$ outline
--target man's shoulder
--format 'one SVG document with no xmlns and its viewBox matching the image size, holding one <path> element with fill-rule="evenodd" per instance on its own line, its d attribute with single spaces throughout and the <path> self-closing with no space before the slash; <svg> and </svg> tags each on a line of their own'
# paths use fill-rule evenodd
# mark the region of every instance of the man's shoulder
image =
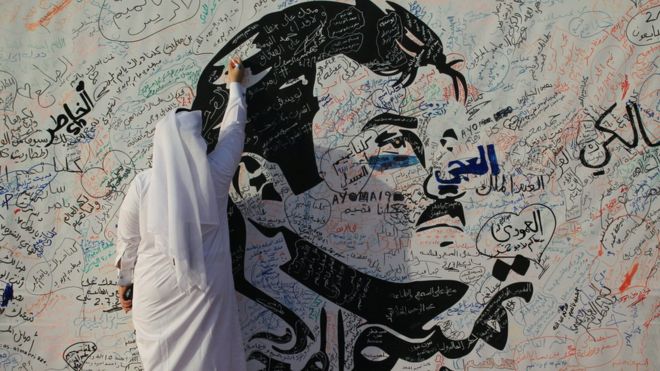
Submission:
<svg viewBox="0 0 660 371">
<path fill-rule="evenodd" d="M 133 186 L 138 187 L 136 188 L 141 189 L 148 185 L 151 177 L 152 171 L 151 167 L 150 168 L 138 172 L 132 182 Z"/>
</svg>

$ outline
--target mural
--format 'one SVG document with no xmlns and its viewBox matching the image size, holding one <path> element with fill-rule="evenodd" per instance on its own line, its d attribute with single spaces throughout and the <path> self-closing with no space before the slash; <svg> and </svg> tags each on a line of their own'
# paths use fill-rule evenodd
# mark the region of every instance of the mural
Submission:
<svg viewBox="0 0 660 371">
<path fill-rule="evenodd" d="M 181 0 L 45 1 L 15 2 L 0 15 L 4 37 L 0 44 L 0 207 L 0 368 L 7 370 L 140 370 L 141 366 L 129 315 L 122 312 L 115 294 L 114 241 L 118 209 L 130 180 L 151 165 L 151 145 L 155 123 L 173 108 L 202 109 L 205 138 L 214 146 L 212 124 L 224 111 L 228 95 L 222 70 L 229 56 L 241 55 L 252 74 L 247 92 L 248 116 L 245 150 L 231 187 L 229 209 L 233 267 L 248 367 L 253 370 L 476 370 L 581 369 L 660 370 L 660 290 L 659 269 L 660 103 L 659 95 L 660 1 L 497 0 L 488 2 L 414 0 L 410 1 Z"/>
</svg>

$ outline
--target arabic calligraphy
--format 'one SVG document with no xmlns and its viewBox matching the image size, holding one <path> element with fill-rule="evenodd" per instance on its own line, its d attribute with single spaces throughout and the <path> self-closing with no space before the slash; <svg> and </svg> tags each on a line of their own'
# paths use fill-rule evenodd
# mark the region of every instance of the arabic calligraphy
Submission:
<svg viewBox="0 0 660 371">
<path fill-rule="evenodd" d="M 633 138 L 630 142 L 626 140 L 614 130 L 603 126 L 604 119 L 617 107 L 615 102 L 596 119 L 594 127 L 599 131 L 612 134 L 602 145 L 597 145 L 592 141 L 580 150 L 580 161 L 586 167 L 594 169 L 601 168 L 607 165 L 611 159 L 611 153 L 608 146 L 615 140 L 620 141 L 625 147 L 630 149 L 637 147 L 639 140 L 638 133 L 634 123 L 636 122 L 643 140 L 650 147 L 655 147 L 660 145 L 660 141 L 652 142 L 641 119 L 639 108 L 636 102 L 627 102 L 626 107 L 627 117 L 633 133 Z M 604 170 L 599 170 L 593 175 L 600 175 L 604 174 Z M 600 158 L 600 162 L 592 163 L 592 161 L 598 161 Z"/>
<path fill-rule="evenodd" d="M 84 106 L 81 106 L 81 102 L 76 102 L 75 112 L 72 111 L 68 104 L 64 104 L 63 106 L 65 113 L 58 115 L 57 118 L 50 116 L 56 126 L 47 130 L 50 135 L 50 141 L 44 146 L 47 147 L 53 144 L 58 131 L 66 127 L 67 132 L 74 135 L 78 135 L 82 129 L 87 125 L 87 121 L 83 119 L 91 110 L 94 106 L 92 101 L 86 91 L 84 83 L 82 80 L 77 85 L 76 90 L 80 96 Z"/>
<path fill-rule="evenodd" d="M 435 171 L 435 178 L 439 185 L 439 190 L 444 191 L 448 189 L 453 189 L 463 181 L 468 181 L 468 175 L 484 175 L 490 170 L 493 175 L 497 176 L 500 172 L 494 147 L 492 144 L 488 144 L 485 151 L 483 146 L 478 146 L 479 156 L 461 160 L 450 161 L 447 166 L 447 171 L 452 177 L 445 178 L 442 171 L 438 170 Z"/>
<path fill-rule="evenodd" d="M 364 370 L 390 370 L 399 359 L 403 359 L 409 362 L 420 362 L 431 357 L 438 352 L 448 358 L 460 358 L 470 353 L 481 340 L 496 349 L 504 349 L 508 338 L 508 316 L 503 304 L 505 300 L 518 297 L 528 302 L 530 301 L 534 290 L 532 284 L 528 282 L 521 282 L 511 284 L 499 290 L 485 306 L 475 323 L 471 333 L 463 339 L 457 340 L 448 338 L 438 326 L 432 327 L 432 334 L 422 342 L 410 342 L 395 335 L 385 328 L 370 326 L 363 330 L 356 341 L 354 352 L 355 369 Z M 366 357 L 363 352 L 368 346 L 384 350 L 384 359 L 373 360 Z"/>
</svg>

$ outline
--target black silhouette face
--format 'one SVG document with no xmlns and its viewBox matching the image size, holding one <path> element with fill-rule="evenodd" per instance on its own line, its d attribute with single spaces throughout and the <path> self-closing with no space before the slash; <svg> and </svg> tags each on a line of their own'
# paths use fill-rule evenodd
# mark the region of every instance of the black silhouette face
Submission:
<svg viewBox="0 0 660 371">
<path fill-rule="evenodd" d="M 340 263 L 374 278 L 389 282 L 421 281 L 460 288 L 457 294 L 446 300 L 447 307 L 457 304 L 476 309 L 460 316 L 439 309 L 419 326 L 426 330 L 438 325 L 458 339 L 470 334 L 482 307 L 492 301 L 508 277 L 491 274 L 493 260 L 475 249 L 475 235 L 483 222 L 480 210 L 474 207 L 475 190 L 486 174 L 498 171 L 496 155 L 492 146 L 465 145 L 460 136 L 461 125 L 467 121 L 464 107 L 446 92 L 451 90 L 452 81 L 430 66 L 420 68 L 415 80 L 405 87 L 394 85 L 395 79 L 377 74 L 345 56 L 338 56 L 319 62 L 313 91 L 319 106 L 311 125 L 315 161 L 322 182 L 302 192 L 294 192 L 283 167 L 254 153 L 246 153 L 233 183 L 231 196 L 242 214 L 255 226 L 293 231 L 297 237 L 285 236 L 286 244 L 276 253 L 269 253 L 269 263 L 257 261 L 257 266 L 267 265 L 269 272 L 276 272 L 275 267 L 287 267 L 296 273 L 296 237 Z M 277 245 L 280 239 L 247 232 L 246 247 Z M 285 290 L 291 284 L 289 274 L 269 275 L 268 290 Z M 519 272 L 526 272 L 529 262 L 523 259 Z M 311 284 L 302 279 L 303 284 L 311 288 Z M 447 340 L 436 340 L 437 346 Z"/>
<path fill-rule="evenodd" d="M 268 15 L 239 33 L 214 58 L 201 76 L 194 108 L 203 110 L 206 129 L 223 114 L 227 91 L 215 84 L 229 55 L 238 53 L 259 80 L 247 90 L 248 117 L 244 155 L 231 187 L 232 252 L 237 290 L 278 315 L 295 333 L 295 346 L 281 353 L 299 352 L 312 337 L 304 318 L 318 318 L 318 304 L 309 303 L 307 295 L 293 295 L 295 303 L 288 303 L 288 290 L 303 287 L 360 318 L 388 324 L 411 337 L 423 337 L 442 319 L 453 323 L 443 328 L 468 333 L 479 312 L 457 319 L 440 314 L 460 300 L 485 304 L 496 294 L 501 282 L 490 276 L 490 263 L 475 250 L 473 234 L 480 218 L 468 215 L 479 211 L 464 205 L 474 179 L 490 172 L 498 173 L 495 148 L 463 144 L 460 128 L 467 120 L 465 111 L 466 83 L 462 75 L 451 67 L 459 61 L 448 62 L 438 37 L 422 22 L 397 5 L 385 13 L 368 1 L 358 1 L 355 6 L 326 2 L 303 3 Z M 432 303 L 416 321 L 394 321 L 387 311 L 398 305 L 393 285 L 409 284 L 422 293 L 424 285 L 436 285 L 446 291 L 442 306 Z M 307 275 L 309 267 L 324 261 L 317 269 L 331 276 L 335 268 L 360 278 L 375 298 L 367 309 L 348 298 L 337 298 L 350 292 L 353 283 L 342 281 L 336 292 Z M 211 140 L 216 134 L 207 130 L 204 134 Z"/>
<path fill-rule="evenodd" d="M 395 279 L 419 276 L 424 277 L 435 271 L 435 276 L 471 284 L 488 272 L 483 257 L 477 252 L 468 230 L 474 231 L 479 221 L 478 210 L 464 208 L 461 198 L 474 192 L 474 182 L 481 174 L 468 166 L 470 160 L 479 157 L 478 148 L 461 144 L 460 128 L 467 120 L 463 106 L 447 93 L 452 87 L 451 79 L 442 75 L 431 65 L 420 68 L 416 78 L 407 87 L 395 86 L 396 79 L 379 75 L 343 55 L 321 61 L 317 66 L 313 92 L 319 107 L 311 125 L 314 153 L 312 159 L 317 164 L 322 182 L 303 192 L 294 192 L 285 173 L 286 169 L 253 153 L 246 154 L 234 182 L 232 196 L 243 214 L 252 221 L 267 227 L 286 227 L 348 264 L 361 268 L 377 277 Z M 446 259 L 423 259 L 428 254 L 439 256 L 446 255 Z M 406 264 L 411 259 L 428 261 L 424 264 Z M 473 274 L 467 277 L 460 272 L 473 267 Z M 466 257 L 471 257 L 472 267 L 465 267 Z M 461 260 L 464 269 L 452 269 Z M 457 167 L 464 171 L 455 178 Z M 295 162 L 298 157 L 293 153 L 291 160 Z M 399 264 L 401 269 L 388 269 Z"/>
</svg>

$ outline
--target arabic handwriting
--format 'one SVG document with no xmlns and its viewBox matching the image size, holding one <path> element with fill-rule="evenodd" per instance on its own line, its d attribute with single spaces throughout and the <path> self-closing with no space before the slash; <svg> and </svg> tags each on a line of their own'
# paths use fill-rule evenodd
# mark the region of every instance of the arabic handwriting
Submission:
<svg viewBox="0 0 660 371">
<path fill-rule="evenodd" d="M 84 106 L 81 106 L 81 102 L 76 102 L 75 114 L 71 109 L 68 104 L 63 104 L 64 113 L 57 116 L 57 118 L 50 116 L 55 124 L 55 128 L 50 128 L 46 130 L 50 135 L 50 141 L 44 146 L 47 147 L 53 144 L 58 131 L 65 127 L 67 132 L 77 136 L 82 129 L 87 125 L 87 121 L 82 118 L 92 111 L 90 110 L 94 107 L 93 103 L 85 89 L 84 83 L 81 79 L 76 88 L 77 93 L 78 92 Z"/>
<path fill-rule="evenodd" d="M 545 182 L 544 175 L 535 176 L 536 180 L 529 181 L 529 178 L 525 177 L 528 182 L 516 182 L 513 175 L 508 176 L 504 175 L 491 175 L 489 181 L 489 182 L 481 184 L 476 190 L 477 195 L 485 196 L 493 192 L 498 192 L 508 194 L 528 193 L 545 190 Z"/>
<path fill-rule="evenodd" d="M 477 175 L 483 175 L 487 173 L 489 169 L 493 175 L 499 175 L 499 167 L 497 163 L 497 159 L 494 147 L 492 144 L 488 144 L 485 151 L 483 146 L 478 146 L 479 156 L 461 160 L 456 160 L 448 162 L 448 173 L 453 177 L 446 179 L 444 178 L 440 171 L 436 171 L 435 174 L 436 181 L 440 184 L 439 188 L 444 188 L 443 185 L 457 185 L 461 183 L 461 181 L 467 181 L 470 174 Z"/>
<path fill-rule="evenodd" d="M 609 138 L 604 141 L 602 145 L 588 145 L 580 150 L 580 160 L 584 166 L 594 169 L 598 169 L 607 165 L 611 159 L 611 154 L 609 146 L 614 140 L 620 141 L 624 147 L 631 149 L 637 147 L 640 133 L 644 142 L 650 147 L 655 147 L 660 145 L 660 141 L 653 143 L 649 137 L 640 115 L 638 103 L 629 101 L 626 105 L 626 112 L 633 134 L 633 138 L 630 142 L 626 140 L 614 130 L 603 126 L 603 122 L 606 116 L 612 113 L 617 103 L 613 104 L 598 117 L 595 122 L 594 128 L 602 132 L 611 134 Z M 589 158 L 598 157 L 592 154 L 602 149 L 603 159 L 597 163 L 590 163 Z M 601 170 L 594 173 L 596 175 L 601 175 L 605 172 Z M 639 135 L 636 127 L 639 127 Z M 591 149 L 587 153 L 587 148 Z"/>
</svg>

